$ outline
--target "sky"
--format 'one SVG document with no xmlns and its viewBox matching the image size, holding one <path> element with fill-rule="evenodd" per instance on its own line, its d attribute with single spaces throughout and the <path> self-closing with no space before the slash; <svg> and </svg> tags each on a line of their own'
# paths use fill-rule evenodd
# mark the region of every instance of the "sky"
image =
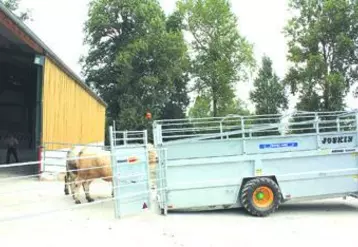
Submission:
<svg viewBox="0 0 358 247">
<path fill-rule="evenodd" d="M 81 68 L 80 64 L 78 63 L 80 56 L 86 54 L 86 48 L 83 44 L 84 35 L 83 30 L 83 25 L 87 18 L 87 13 L 89 0 L 21 0 L 22 8 L 30 8 L 32 12 L 33 21 L 28 23 L 28 26 L 76 73 L 80 76 Z M 288 68 L 286 58 L 287 50 L 286 41 L 282 31 L 289 16 L 287 9 L 287 0 L 274 0 L 270 1 L 260 0 L 233 0 L 231 2 L 233 11 L 238 18 L 238 28 L 241 34 L 245 36 L 254 46 L 254 51 L 257 61 L 261 62 L 262 55 L 267 55 L 273 60 L 273 67 L 278 76 L 283 78 Z M 242 99 L 247 101 L 249 97 L 249 92 L 252 87 L 252 77 L 249 81 L 240 83 L 237 88 L 237 95 Z M 168 14 L 174 10 L 176 0 L 159 0 L 165 12 Z M 350 96 L 347 101 L 348 106 L 356 108 L 358 101 Z M 297 100 L 291 96 L 290 102 L 291 108 Z M 248 103 L 249 108 L 253 110 L 253 105 Z"/>
</svg>

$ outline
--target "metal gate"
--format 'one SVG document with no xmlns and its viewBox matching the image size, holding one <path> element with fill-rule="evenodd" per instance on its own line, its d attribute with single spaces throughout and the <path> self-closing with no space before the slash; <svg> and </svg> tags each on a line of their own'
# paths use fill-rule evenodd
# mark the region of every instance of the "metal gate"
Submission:
<svg viewBox="0 0 358 247">
<path fill-rule="evenodd" d="M 115 214 L 117 218 L 129 215 L 135 215 L 150 207 L 150 202 L 151 198 L 150 194 L 149 175 L 149 168 L 147 142 L 147 131 L 117 131 L 110 127 L 110 139 L 112 158 L 113 179 L 115 202 Z"/>
</svg>

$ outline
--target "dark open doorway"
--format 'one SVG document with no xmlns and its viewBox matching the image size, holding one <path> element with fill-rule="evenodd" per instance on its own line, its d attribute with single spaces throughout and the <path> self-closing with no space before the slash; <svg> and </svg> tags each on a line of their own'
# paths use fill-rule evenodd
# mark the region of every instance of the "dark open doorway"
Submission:
<svg viewBox="0 0 358 247">
<path fill-rule="evenodd" d="M 11 133 L 18 141 L 18 157 L 20 162 L 37 161 L 37 139 L 39 130 L 38 125 L 38 115 L 37 103 L 38 91 L 40 89 L 38 67 L 34 62 L 36 54 L 30 47 L 8 28 L 0 22 L 0 167 L 7 162 L 7 147 L 5 141 L 6 137 Z M 4 171 L 13 173 L 30 174 L 37 172 L 38 165 L 32 165 L 13 168 L 0 169 L 0 176 L 4 176 Z M 14 164 L 15 160 L 12 155 L 10 162 Z"/>
</svg>

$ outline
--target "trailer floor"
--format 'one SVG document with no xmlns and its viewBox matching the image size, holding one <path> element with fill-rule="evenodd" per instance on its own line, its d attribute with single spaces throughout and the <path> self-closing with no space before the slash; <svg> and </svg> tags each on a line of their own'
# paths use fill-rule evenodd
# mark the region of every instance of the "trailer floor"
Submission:
<svg viewBox="0 0 358 247">
<path fill-rule="evenodd" d="M 63 182 L 40 182 L 36 180 L 22 180 L 15 183 L 9 183 L 2 185 L 1 192 L 8 191 L 13 192 L 28 188 L 31 192 L 25 192 L 0 196 L 0 218 L 20 215 L 19 219 L 0 223 L 0 232 L 1 246 L 29 246 L 34 243 L 37 247 L 42 246 L 96 246 L 107 244 L 122 246 L 154 246 L 158 247 L 185 246 L 218 246 L 222 247 L 241 246 L 289 246 L 357 246 L 358 200 L 352 198 L 300 203 L 282 205 L 276 213 L 266 218 L 259 218 L 248 216 L 243 210 L 238 209 L 202 212 L 178 213 L 170 213 L 166 216 L 159 215 L 154 211 L 147 211 L 140 215 L 125 218 L 118 220 L 113 219 L 113 202 L 105 202 L 98 204 L 85 204 L 80 208 L 27 218 L 20 216 L 29 213 L 67 208 L 74 206 L 72 198 L 66 197 L 63 192 Z M 95 199 L 110 199 L 110 186 L 107 182 L 95 181 L 91 190 Z M 33 188 L 40 188 L 46 191 L 34 191 Z"/>
</svg>

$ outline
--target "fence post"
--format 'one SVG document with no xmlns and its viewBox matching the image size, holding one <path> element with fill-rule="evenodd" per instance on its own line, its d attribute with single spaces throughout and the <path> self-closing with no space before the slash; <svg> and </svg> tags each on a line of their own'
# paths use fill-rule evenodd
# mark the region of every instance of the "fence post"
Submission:
<svg viewBox="0 0 358 247">
<path fill-rule="evenodd" d="M 241 125 L 242 139 L 243 146 L 242 147 L 243 153 L 246 154 L 246 139 L 245 130 L 246 132 L 245 127 L 245 122 L 243 117 L 240 117 L 241 121 Z"/>
<path fill-rule="evenodd" d="M 356 148 L 358 145 L 358 113 L 356 113 L 355 116 L 355 126 L 356 124 L 355 128 L 356 126 L 355 132 L 356 130 Z"/>
<path fill-rule="evenodd" d="M 315 125 L 316 139 L 317 149 L 321 150 L 319 149 L 321 149 L 320 138 L 319 123 L 320 119 L 317 113 L 315 113 L 315 123 L 314 127 Z"/>
<path fill-rule="evenodd" d="M 38 169 L 39 179 L 41 178 L 41 174 L 42 174 L 44 169 L 42 159 L 42 153 L 44 149 L 45 148 L 41 145 L 39 145 L 38 148 L 38 163 L 39 161 Z"/>
<path fill-rule="evenodd" d="M 115 131 L 113 131 L 113 127 L 111 125 L 109 128 L 110 148 L 111 161 L 112 175 L 112 182 L 114 197 L 114 202 L 115 218 L 119 218 L 119 205 L 118 200 L 119 200 L 118 196 L 119 192 L 118 194 L 119 187 L 118 186 L 118 182 L 116 178 L 117 172 L 117 166 L 115 152 L 115 148 L 113 135 L 115 134 Z"/>
</svg>

